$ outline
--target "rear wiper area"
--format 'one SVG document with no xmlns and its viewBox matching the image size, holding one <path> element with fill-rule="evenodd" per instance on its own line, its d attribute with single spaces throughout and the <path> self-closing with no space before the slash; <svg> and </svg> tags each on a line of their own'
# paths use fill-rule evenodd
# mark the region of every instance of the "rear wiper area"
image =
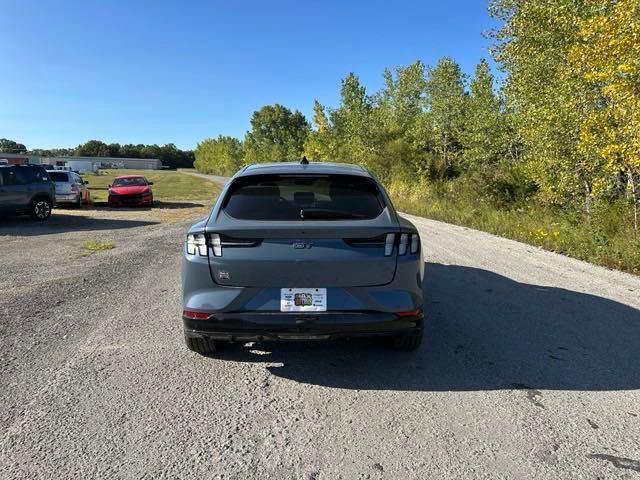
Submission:
<svg viewBox="0 0 640 480">
<path fill-rule="evenodd" d="M 339 210 L 330 209 L 310 208 L 300 209 L 300 218 L 305 219 L 357 219 L 368 218 L 366 215 L 358 214 L 351 212 Z"/>
</svg>

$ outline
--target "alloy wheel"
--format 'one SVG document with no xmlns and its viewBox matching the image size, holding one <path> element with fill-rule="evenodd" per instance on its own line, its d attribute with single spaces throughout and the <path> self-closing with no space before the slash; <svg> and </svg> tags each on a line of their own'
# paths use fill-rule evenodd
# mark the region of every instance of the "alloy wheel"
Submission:
<svg viewBox="0 0 640 480">
<path fill-rule="evenodd" d="M 51 210 L 50 206 L 48 202 L 44 200 L 39 200 L 41 201 L 36 202 L 34 206 L 34 212 L 35 216 L 39 219 L 47 219 L 50 214 Z"/>
</svg>

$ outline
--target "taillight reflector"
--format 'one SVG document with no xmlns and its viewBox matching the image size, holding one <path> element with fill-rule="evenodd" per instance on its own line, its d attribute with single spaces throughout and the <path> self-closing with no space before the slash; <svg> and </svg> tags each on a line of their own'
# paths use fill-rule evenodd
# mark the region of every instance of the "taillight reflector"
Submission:
<svg viewBox="0 0 640 480">
<path fill-rule="evenodd" d="M 397 312 L 394 313 L 399 317 L 403 317 L 418 316 L 422 314 L 422 310 L 423 309 L 420 308 L 409 311 L 405 311 Z"/>
<path fill-rule="evenodd" d="M 192 319 L 208 319 L 212 315 L 211 313 L 194 311 L 187 310 L 183 310 L 183 317 L 184 317 Z"/>
</svg>

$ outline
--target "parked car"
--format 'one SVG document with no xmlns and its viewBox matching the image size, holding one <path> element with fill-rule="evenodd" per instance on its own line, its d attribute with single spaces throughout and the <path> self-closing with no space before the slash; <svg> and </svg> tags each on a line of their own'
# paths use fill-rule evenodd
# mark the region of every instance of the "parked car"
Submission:
<svg viewBox="0 0 640 480">
<path fill-rule="evenodd" d="M 48 219 L 55 204 L 55 188 L 44 167 L 37 165 L 0 165 L 0 215 L 14 215 L 27 214 L 38 220 L 44 220 Z"/>
<path fill-rule="evenodd" d="M 308 340 L 358 336 L 388 336 L 393 347 L 404 350 L 415 350 L 421 343 L 423 332 L 423 299 L 422 286 L 424 267 L 420 239 L 415 225 L 397 214 L 386 192 L 370 172 L 360 166 L 330 163 L 309 163 L 260 164 L 245 167 L 227 183 L 207 218 L 191 226 L 184 244 L 182 285 L 183 293 L 183 321 L 186 344 L 191 350 L 204 354 L 214 353 L 221 341 Z"/>
<path fill-rule="evenodd" d="M 128 175 L 126 176 L 120 176 L 116 177 L 111 185 L 109 185 L 108 204 L 110 207 L 121 206 L 131 206 L 148 207 L 153 206 L 153 193 L 151 187 L 154 183 L 148 181 L 145 177 L 137 175 Z"/>
<path fill-rule="evenodd" d="M 90 193 L 86 182 L 82 179 L 80 175 L 74 172 L 59 170 L 47 170 L 48 175 L 54 183 L 56 192 L 55 195 L 57 204 L 71 204 L 79 208 L 84 204 L 88 204 L 90 200 Z"/>
</svg>

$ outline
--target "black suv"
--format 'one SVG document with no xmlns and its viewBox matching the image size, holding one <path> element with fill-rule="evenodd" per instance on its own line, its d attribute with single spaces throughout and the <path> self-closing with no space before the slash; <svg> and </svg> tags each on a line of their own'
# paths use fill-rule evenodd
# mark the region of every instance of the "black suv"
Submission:
<svg viewBox="0 0 640 480">
<path fill-rule="evenodd" d="M 44 167 L 37 165 L 14 165 L 4 166 L 0 165 L 0 215 L 30 214 L 33 219 L 44 220 L 48 219 L 55 204 L 55 186 L 49 177 Z"/>
</svg>

